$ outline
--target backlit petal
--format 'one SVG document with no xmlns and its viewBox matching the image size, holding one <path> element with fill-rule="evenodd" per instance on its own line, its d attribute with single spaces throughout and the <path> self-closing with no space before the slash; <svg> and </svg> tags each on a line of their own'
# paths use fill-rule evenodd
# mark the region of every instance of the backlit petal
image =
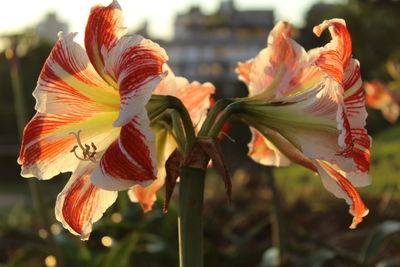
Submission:
<svg viewBox="0 0 400 267">
<path fill-rule="evenodd" d="M 366 93 L 366 104 L 371 107 L 376 109 L 380 109 L 383 115 L 389 122 L 394 123 L 396 122 L 400 114 L 400 95 L 398 96 L 391 90 L 382 83 L 378 81 L 374 81 L 370 82 L 365 82 L 364 85 Z"/>
<path fill-rule="evenodd" d="M 82 240 L 87 240 L 92 230 L 92 225 L 102 217 L 107 208 L 113 204 L 117 197 L 117 192 L 104 190 L 92 184 L 90 180 L 90 177 L 97 164 L 90 162 L 82 162 L 75 171 L 62 191 L 58 196 L 55 209 L 56 211 L 56 219 L 62 223 L 65 228 L 75 235 L 80 235 Z"/>
<path fill-rule="evenodd" d="M 121 128 L 120 135 L 106 150 L 101 159 L 100 163 L 94 172 L 91 179 L 93 183 L 102 188 L 108 190 L 125 190 L 138 183 L 144 186 L 148 185 L 156 179 L 157 169 L 156 171 L 155 137 L 149 125 L 149 120 L 145 111 L 137 115 L 128 123 Z"/>
<path fill-rule="evenodd" d="M 126 37 L 121 38 L 115 47 L 106 55 L 105 59 L 106 71 L 113 79 L 117 81 L 121 104 L 119 118 L 114 122 L 114 126 L 118 127 L 130 122 L 133 117 L 143 111 L 155 88 L 164 76 L 162 67 L 167 59 L 166 51 L 154 42 L 137 35 Z"/>
<path fill-rule="evenodd" d="M 71 132 L 77 133 L 81 129 L 80 135 L 82 143 L 90 145 L 93 142 L 97 147 L 98 151 L 104 150 L 118 135 L 120 129 L 111 127 L 111 123 L 118 113 L 106 112 L 108 113 L 100 113 L 93 117 L 93 114 L 80 114 L 74 113 L 62 115 L 48 114 L 37 113 L 25 128 L 18 163 L 22 165 L 21 175 L 25 177 L 37 177 L 40 179 L 49 179 L 61 172 L 66 172 L 75 170 L 79 162 L 78 158 L 70 151 L 77 143 L 77 139 Z"/>
<path fill-rule="evenodd" d="M 290 160 L 286 156 L 281 153 L 277 147 L 256 130 L 254 128 L 250 128 L 252 133 L 252 139 L 248 145 L 249 149 L 248 155 L 255 161 L 261 164 L 269 166 L 286 166 L 290 164 Z"/>
<path fill-rule="evenodd" d="M 249 96 L 252 97 L 266 99 L 279 98 L 288 95 L 292 95 L 304 91 L 313 87 L 322 80 L 323 74 L 318 68 L 313 65 L 309 64 L 308 56 L 304 49 L 293 40 L 291 38 L 291 26 L 289 23 L 280 21 L 270 33 L 268 39 L 268 44 L 267 48 L 263 49 L 251 63 L 251 66 L 241 67 L 242 71 L 242 77 L 246 79 L 246 68 L 250 67 L 250 71 L 248 75 L 250 81 L 248 86 L 249 90 Z"/>
<path fill-rule="evenodd" d="M 352 223 L 349 228 L 353 229 L 356 228 L 358 223 L 362 222 L 364 216 L 368 215 L 368 210 L 362 200 L 357 191 L 349 180 L 341 174 L 330 165 L 326 162 L 322 161 L 315 161 L 318 171 L 322 178 L 322 181 L 326 189 L 334 194 L 336 197 L 344 199 L 350 206 L 350 212 L 354 217 Z"/>
<path fill-rule="evenodd" d="M 341 84 L 344 90 L 344 100 L 342 109 L 338 115 L 338 122 L 342 131 L 340 139 L 341 144 L 344 148 L 339 152 L 345 157 L 353 159 L 356 166 L 361 172 L 369 172 L 371 139 L 364 128 L 367 115 L 365 107 L 365 98 L 359 67 L 359 62 L 352 58 L 352 44 L 350 35 L 343 20 L 338 19 L 327 20 L 314 28 L 314 32 L 319 36 L 324 30 L 328 28 L 333 39 L 322 50 L 320 55 L 314 63 L 329 73 L 337 82 Z"/>
<path fill-rule="evenodd" d="M 247 85 L 249 85 L 250 79 L 250 73 L 252 64 L 254 60 L 255 59 L 250 59 L 245 62 L 239 62 L 235 70 L 236 73 L 239 74 L 238 79 L 242 81 Z"/>
<path fill-rule="evenodd" d="M 109 86 L 95 71 L 82 47 L 73 41 L 76 34 L 69 34 L 65 36 L 60 32 L 59 39 L 45 63 L 38 80 L 37 86 L 33 94 L 37 101 L 35 109 L 41 113 L 63 114 L 75 112 L 88 113 L 99 112 L 107 110 L 119 110 L 119 101 L 118 92 Z"/>
<path fill-rule="evenodd" d="M 120 6 L 116 0 L 114 0 L 109 6 L 105 7 L 102 5 L 98 5 L 93 7 L 89 16 L 85 32 L 85 47 L 90 60 L 99 74 L 112 84 L 114 83 L 109 76 L 105 75 L 104 70 L 105 63 L 103 51 L 110 51 L 121 37 L 126 34 L 127 30 L 123 24 L 123 15 Z"/>
<path fill-rule="evenodd" d="M 152 210 L 153 205 L 157 199 L 156 192 L 164 185 L 165 181 L 165 173 L 164 171 L 164 175 L 160 176 L 150 185 L 146 187 L 144 187 L 138 184 L 133 186 L 128 192 L 129 197 L 132 202 L 139 202 L 144 212 L 146 213 Z"/>
<path fill-rule="evenodd" d="M 171 95 L 176 97 L 180 99 L 183 103 L 188 111 L 193 122 L 195 126 L 200 127 L 205 118 L 207 111 L 210 107 L 210 100 L 211 94 L 215 93 L 215 88 L 212 84 L 207 82 L 202 84 L 196 81 L 189 84 L 188 80 L 183 77 L 175 76 L 171 69 L 165 64 L 164 69 L 168 73 L 166 77 L 159 83 L 154 92 L 154 94 L 167 95 Z"/>
</svg>

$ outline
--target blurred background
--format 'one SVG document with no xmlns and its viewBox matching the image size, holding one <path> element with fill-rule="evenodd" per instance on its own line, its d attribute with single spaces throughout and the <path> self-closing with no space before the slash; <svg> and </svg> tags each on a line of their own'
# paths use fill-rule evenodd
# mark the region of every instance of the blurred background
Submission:
<svg viewBox="0 0 400 267">
<path fill-rule="evenodd" d="M 400 266 L 400 126 L 396 119 L 387 120 L 378 109 L 368 108 L 367 128 L 373 139 L 371 172 L 373 185 L 358 189 L 371 212 L 357 230 L 349 230 L 351 216 L 344 201 L 336 198 L 324 189 L 318 176 L 298 165 L 272 170 L 253 162 L 246 156 L 250 133 L 246 126 L 234 120 L 223 144 L 233 183 L 233 203 L 228 205 L 224 192 L 223 183 L 214 170 L 210 170 L 206 181 L 205 204 L 205 266 Z M 158 200 L 152 211 L 144 215 L 139 205 L 130 202 L 124 191 L 119 194 L 119 199 L 95 225 L 90 240 L 83 242 L 63 229 L 54 216 L 54 205 L 57 195 L 66 184 L 69 174 L 57 177 L 49 181 L 31 182 L 19 176 L 20 168 L 16 162 L 18 156 L 21 128 L 34 114 L 34 99 L 31 95 L 43 64 L 56 40 L 58 32 L 79 31 L 78 41 L 82 41 L 85 24 L 90 8 L 99 1 L 14 1 L 8 1 L 0 19 L 0 168 L 2 172 L 0 191 L 0 266 L 178 266 L 177 207 L 173 200 L 168 214 L 162 214 L 163 190 L 159 193 Z M 400 93 L 400 33 L 400 0 L 290 1 L 223 0 L 203 1 L 146 1 L 140 4 L 136 1 L 120 0 L 126 24 L 131 33 L 138 33 L 154 40 L 165 48 L 170 58 L 169 64 L 177 75 L 202 82 L 210 81 L 218 88 L 214 98 L 246 96 L 247 89 L 237 78 L 234 69 L 237 62 L 252 58 L 265 46 L 268 33 L 278 20 L 286 20 L 294 24 L 294 38 L 307 49 L 322 46 L 331 39 L 325 32 L 320 39 L 313 35 L 312 28 L 324 20 L 337 17 L 345 19 L 353 40 L 353 55 L 360 61 L 363 80 L 378 82 L 395 95 Z M 397 97 L 393 105 L 400 105 Z M 281 218 L 277 230 L 277 216 Z M 272 172 L 276 179 L 270 180 Z M 276 232 L 280 229 L 279 241 Z"/>
</svg>

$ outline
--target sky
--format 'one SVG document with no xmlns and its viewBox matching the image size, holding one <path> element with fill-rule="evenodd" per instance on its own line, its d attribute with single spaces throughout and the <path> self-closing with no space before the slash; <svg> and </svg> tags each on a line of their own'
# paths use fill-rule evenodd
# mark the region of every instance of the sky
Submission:
<svg viewBox="0 0 400 267">
<path fill-rule="evenodd" d="M 90 9 L 94 5 L 99 4 L 108 5 L 112 0 L 38 0 L 34 1 L 22 0 L 13 0 L 3 3 L 3 11 L 0 17 L 0 35 L 4 34 L 15 33 L 27 27 L 35 25 L 41 20 L 45 18 L 46 14 L 51 11 L 56 13 L 61 20 L 69 24 L 70 31 L 75 32 L 83 32 Z M 176 13 L 185 13 L 191 6 L 195 5 L 199 6 L 204 13 L 209 14 L 215 12 L 218 8 L 221 0 L 125 0 L 118 0 L 124 13 L 125 25 L 129 28 L 139 28 L 145 20 L 149 20 L 149 30 L 151 35 L 158 38 L 167 39 L 172 37 L 173 29 L 173 20 Z M 235 0 L 234 2 L 237 9 L 241 10 L 264 9 L 274 9 L 276 20 L 286 20 L 293 23 L 294 25 L 301 26 L 302 18 L 310 7 L 317 2 L 323 2 L 327 3 L 341 1 L 338 0 Z"/>
</svg>

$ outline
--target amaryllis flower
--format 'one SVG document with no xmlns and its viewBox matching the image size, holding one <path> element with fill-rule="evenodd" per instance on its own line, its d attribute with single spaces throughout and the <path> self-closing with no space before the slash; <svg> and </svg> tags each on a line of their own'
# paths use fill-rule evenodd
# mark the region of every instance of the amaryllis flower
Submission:
<svg viewBox="0 0 400 267">
<path fill-rule="evenodd" d="M 207 115 L 207 111 L 210 107 L 211 94 L 215 93 L 215 87 L 209 82 L 203 84 L 196 82 L 189 83 L 187 79 L 183 77 L 175 76 L 171 69 L 164 65 L 168 74 L 165 79 L 163 79 L 155 89 L 154 94 L 175 96 L 181 100 L 187 109 L 196 129 L 199 130 Z M 158 170 L 157 180 L 149 186 L 144 187 L 139 184 L 132 187 L 129 191 L 129 196 L 132 201 L 140 203 L 144 212 L 150 211 L 156 199 L 156 192 L 165 184 L 165 163 L 169 155 L 174 151 L 177 146 L 172 136 L 165 127 L 159 127 L 158 130 L 156 125 L 154 130 L 156 134 Z"/>
<path fill-rule="evenodd" d="M 69 181 L 57 198 L 56 209 L 56 218 L 71 232 L 87 240 L 92 228 L 92 223 L 100 219 L 103 213 L 117 198 L 117 190 L 125 190 L 137 184 L 148 185 L 156 179 L 157 167 L 155 152 L 155 136 L 149 125 L 149 120 L 145 107 L 153 91 L 164 76 L 163 65 L 167 59 L 165 51 L 153 42 L 137 35 L 125 36 L 126 31 L 122 23 L 122 12 L 116 0 L 108 6 L 95 6 L 91 11 L 85 31 L 85 49 L 73 41 L 76 33 L 65 35 L 61 34 L 42 70 L 34 94 L 37 101 L 36 107 L 37 113 L 25 128 L 20 155 L 18 161 L 22 166 L 22 176 L 49 179 L 61 172 L 73 172 Z"/>
<path fill-rule="evenodd" d="M 354 187 L 369 185 L 369 162 L 370 138 L 364 128 L 366 116 L 364 97 L 358 61 L 353 59 L 351 39 L 344 21 L 339 19 L 333 19 L 324 22 L 313 29 L 318 36 L 328 27 L 333 40 L 323 47 L 314 49 L 307 52 L 291 38 L 291 25 L 286 22 L 279 22 L 269 34 L 267 47 L 260 52 L 256 57 L 238 65 L 239 78 L 247 84 L 249 91 L 249 97 L 243 104 L 243 112 L 238 115 L 252 126 L 253 137 L 249 147 L 249 155 L 256 161 L 265 165 L 283 166 L 293 162 L 303 165 L 320 174 L 325 187 L 337 197 L 344 198 L 350 206 L 350 212 L 355 216 L 350 227 L 355 228 L 368 211 Z"/>
<path fill-rule="evenodd" d="M 384 84 L 378 81 L 372 81 L 368 82 L 365 82 L 364 85 L 366 93 L 366 104 L 372 108 L 381 110 L 383 115 L 389 122 L 394 123 L 396 122 L 399 116 L 400 110 L 400 94 L 397 92 L 390 89 Z"/>
</svg>

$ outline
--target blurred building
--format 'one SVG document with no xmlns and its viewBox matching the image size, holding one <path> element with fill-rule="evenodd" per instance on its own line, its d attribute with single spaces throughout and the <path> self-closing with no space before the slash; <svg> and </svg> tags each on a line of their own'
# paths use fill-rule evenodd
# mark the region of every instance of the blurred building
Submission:
<svg viewBox="0 0 400 267">
<path fill-rule="evenodd" d="M 251 10 L 241 11 L 236 9 L 233 0 L 222 1 L 219 8 L 214 14 L 209 15 L 203 14 L 199 7 L 192 7 L 188 13 L 178 15 L 175 20 L 174 37 L 170 42 L 160 42 L 167 52 L 170 58 L 169 63 L 176 74 L 186 77 L 190 80 L 197 80 L 201 82 L 209 81 L 215 84 L 222 94 L 227 97 L 239 94 L 237 91 L 240 84 L 234 71 L 238 61 L 244 61 L 253 57 L 266 45 L 267 34 L 272 28 L 274 24 L 274 14 L 272 10 Z"/>
<path fill-rule="evenodd" d="M 68 31 L 68 24 L 61 21 L 60 21 L 55 13 L 48 13 L 45 19 L 36 26 L 36 31 L 39 36 L 43 39 L 51 43 L 55 43 L 58 39 L 58 33 L 61 31 L 65 33 L 69 32 Z"/>
</svg>

